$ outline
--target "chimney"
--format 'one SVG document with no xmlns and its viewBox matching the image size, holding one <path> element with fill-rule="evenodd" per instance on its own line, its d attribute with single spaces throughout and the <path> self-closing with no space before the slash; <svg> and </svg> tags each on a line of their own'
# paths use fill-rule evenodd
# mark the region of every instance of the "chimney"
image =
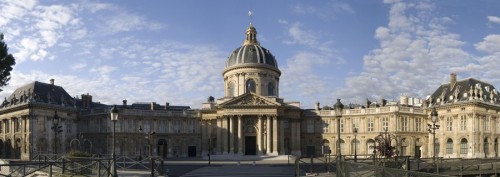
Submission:
<svg viewBox="0 0 500 177">
<path fill-rule="evenodd" d="M 155 105 L 156 103 L 155 102 L 151 102 L 150 107 L 151 110 L 155 110 Z"/>
<path fill-rule="evenodd" d="M 370 108 L 370 106 L 372 102 L 368 100 L 370 99 L 366 98 L 366 108 Z"/>
<path fill-rule="evenodd" d="M 56 81 L 54 79 L 50 79 L 50 84 L 53 85 L 54 85 L 54 81 Z"/>
<path fill-rule="evenodd" d="M 450 88 L 453 88 L 455 86 L 457 79 L 457 74 L 455 73 L 451 73 L 450 76 Z"/>
<path fill-rule="evenodd" d="M 169 110 L 169 102 L 166 102 L 165 106 L 165 110 Z"/>
<path fill-rule="evenodd" d="M 320 102 L 316 102 L 315 105 L 315 109 L 316 111 L 320 110 Z"/>
<path fill-rule="evenodd" d="M 123 101 L 123 107 L 126 107 L 127 105 L 127 100 L 123 100 L 122 103 Z"/>
<path fill-rule="evenodd" d="M 385 107 L 387 103 L 387 100 L 383 99 L 381 99 L 381 105 L 382 103 L 381 107 Z"/>
</svg>

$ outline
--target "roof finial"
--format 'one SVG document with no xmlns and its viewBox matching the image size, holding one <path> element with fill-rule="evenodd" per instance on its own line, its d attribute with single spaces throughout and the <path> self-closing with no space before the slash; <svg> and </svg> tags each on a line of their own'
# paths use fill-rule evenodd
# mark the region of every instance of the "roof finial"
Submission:
<svg viewBox="0 0 500 177">
<path fill-rule="evenodd" d="M 250 26 L 252 26 L 253 19 L 251 18 L 253 18 L 253 14 L 252 10 L 249 10 L 248 13 L 249 18 L 250 22 Z"/>
</svg>

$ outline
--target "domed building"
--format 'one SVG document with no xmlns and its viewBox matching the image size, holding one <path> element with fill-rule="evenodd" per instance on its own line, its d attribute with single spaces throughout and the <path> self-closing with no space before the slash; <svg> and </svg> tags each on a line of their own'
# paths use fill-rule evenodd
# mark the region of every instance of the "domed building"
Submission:
<svg viewBox="0 0 500 177">
<path fill-rule="evenodd" d="M 225 97 L 216 100 L 210 97 L 201 110 L 202 124 L 202 144 L 210 144 L 210 147 L 203 148 L 202 154 L 225 155 L 270 155 L 275 156 L 289 154 L 293 152 L 300 154 L 300 116 L 301 112 L 298 102 L 286 103 L 279 95 L 279 78 L 281 74 L 275 56 L 267 49 L 261 46 L 257 39 L 257 30 L 251 23 L 246 32 L 246 36 L 242 46 L 237 48 L 229 55 L 223 72 Z"/>
</svg>

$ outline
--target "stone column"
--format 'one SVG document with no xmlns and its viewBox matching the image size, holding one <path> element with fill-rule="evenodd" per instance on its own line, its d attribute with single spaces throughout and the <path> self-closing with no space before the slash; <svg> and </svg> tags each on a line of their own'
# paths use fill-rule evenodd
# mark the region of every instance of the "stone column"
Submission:
<svg viewBox="0 0 500 177">
<path fill-rule="evenodd" d="M 285 144 L 284 139 L 285 136 L 284 131 L 284 119 L 280 119 L 279 124 L 279 132 L 280 130 L 278 137 L 279 135 L 279 143 L 280 147 L 279 150 L 279 154 L 284 155 L 285 153 L 284 142 Z"/>
<path fill-rule="evenodd" d="M 234 116 L 230 116 L 228 117 L 229 123 L 229 150 L 230 150 L 229 152 L 230 154 L 234 154 Z"/>
<path fill-rule="evenodd" d="M 273 115 L 272 117 L 273 121 L 272 126 L 273 126 L 272 131 L 273 136 L 272 137 L 272 141 L 273 145 L 272 154 L 274 155 L 278 155 L 278 124 L 277 115 Z"/>
<path fill-rule="evenodd" d="M 243 155 L 243 137 L 242 133 L 243 135 L 242 122 L 242 115 L 238 115 L 238 153 L 239 155 Z"/>
<path fill-rule="evenodd" d="M 272 152 L 272 146 L 271 148 L 272 142 L 272 136 L 271 132 L 272 134 L 271 127 L 271 116 L 269 115 L 265 116 L 267 117 L 267 126 L 266 124 L 267 128 L 266 130 L 267 132 L 267 145 L 266 152 L 269 156 Z"/>
<path fill-rule="evenodd" d="M 222 119 L 219 117 L 218 116 L 216 120 L 217 124 L 217 128 L 216 126 L 217 134 L 217 145 L 216 149 L 217 154 L 221 154 L 222 152 Z"/>
<path fill-rule="evenodd" d="M 223 154 L 227 154 L 228 152 L 228 132 L 229 134 L 228 127 L 228 118 L 227 116 L 223 116 L 222 121 L 222 137 L 223 147 L 222 145 L 223 149 Z"/>
<path fill-rule="evenodd" d="M 207 140 L 208 142 L 207 146 L 207 150 L 211 150 L 208 148 L 212 148 L 212 144 L 215 142 L 212 142 L 213 138 L 212 135 L 213 125 L 212 120 L 208 120 L 207 123 L 206 128 L 207 126 Z M 214 150 L 215 149 L 211 149 L 212 153 Z M 207 152 L 210 153 L 210 151 Z"/>
<path fill-rule="evenodd" d="M 256 129 L 257 137 L 257 155 L 262 155 L 263 153 L 262 139 L 264 138 L 262 138 L 264 131 L 263 132 L 262 119 L 261 121 L 262 117 L 261 115 L 258 115 L 257 120 L 257 131 Z"/>
<path fill-rule="evenodd" d="M 201 132 L 202 138 L 201 142 L 202 142 L 201 146 L 203 147 L 202 152 L 202 156 L 206 156 L 204 155 L 208 154 L 208 149 L 207 128 L 208 121 L 201 121 Z"/>
</svg>

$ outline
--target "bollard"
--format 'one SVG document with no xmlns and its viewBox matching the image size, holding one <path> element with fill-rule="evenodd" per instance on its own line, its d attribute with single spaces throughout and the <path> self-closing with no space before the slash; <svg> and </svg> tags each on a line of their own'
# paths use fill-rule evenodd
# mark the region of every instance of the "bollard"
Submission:
<svg viewBox="0 0 500 177">
<path fill-rule="evenodd" d="M 65 172 L 65 160 L 66 159 L 62 158 L 62 174 L 66 173 Z"/>
<path fill-rule="evenodd" d="M 49 177 L 52 177 L 52 163 L 49 163 Z"/>
</svg>

